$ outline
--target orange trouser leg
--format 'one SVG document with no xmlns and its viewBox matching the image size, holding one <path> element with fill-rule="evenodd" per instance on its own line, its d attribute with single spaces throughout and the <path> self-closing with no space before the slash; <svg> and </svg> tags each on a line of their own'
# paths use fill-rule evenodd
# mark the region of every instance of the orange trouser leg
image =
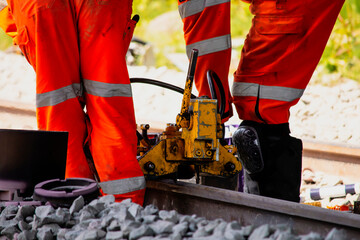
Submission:
<svg viewBox="0 0 360 240">
<path fill-rule="evenodd" d="M 132 95 L 125 57 L 133 32 L 136 22 L 131 20 L 132 6 L 132 1 L 104 0 L 97 1 L 97 6 L 92 6 L 91 1 L 83 1 L 83 4 L 77 6 L 79 14 L 78 18 L 80 55 L 81 62 L 80 66 L 85 88 L 86 104 L 92 130 L 90 136 L 90 148 L 101 182 L 102 192 L 115 194 L 118 200 L 131 197 L 134 202 L 142 204 L 145 190 L 145 181 L 136 157 L 137 147 L 136 126 Z"/>
<path fill-rule="evenodd" d="M 189 58 L 192 49 L 198 49 L 199 51 L 195 75 L 195 84 L 200 96 L 211 96 L 207 79 L 207 71 L 212 70 L 218 75 L 223 85 L 225 96 L 225 109 L 223 119 L 223 123 L 232 116 L 232 111 L 231 102 L 232 100 L 229 88 L 228 79 L 229 69 L 231 57 L 230 17 L 230 0 L 208 1 L 203 0 L 197 1 L 186 0 L 184 1 L 178 1 L 180 15 L 184 24 L 184 36 L 186 45 L 187 54 Z M 217 91 L 217 98 L 220 99 L 220 93 Z"/>
<path fill-rule="evenodd" d="M 250 9 L 255 16 L 250 30 L 243 47 L 241 60 L 237 70 L 234 75 L 234 83 L 232 91 L 236 108 L 241 119 L 274 124 L 287 123 L 289 118 L 289 109 L 299 101 L 320 59 L 334 24 L 343 4 L 344 0 L 329 1 L 325 0 L 307 0 L 303 1 L 291 0 L 284 1 L 276 0 L 261 1 L 253 0 Z"/>
<path fill-rule="evenodd" d="M 66 177 L 92 177 L 83 150 L 83 145 L 87 134 L 83 104 L 84 104 L 82 82 L 86 89 L 86 104 L 92 127 L 90 135 L 91 151 L 101 182 L 102 191 L 106 194 L 114 194 L 118 200 L 131 197 L 133 201 L 142 204 L 145 188 L 145 181 L 136 159 L 136 129 L 129 80 L 125 60 L 126 46 L 130 41 L 132 32 L 126 32 L 129 26 L 131 31 L 135 25 L 130 19 L 132 1 L 98 0 L 69 0 L 65 1 L 51 0 L 40 1 L 32 0 L 12 0 L 10 6 L 12 13 L 16 18 L 19 34 L 16 39 L 37 74 L 37 115 L 39 128 L 45 130 L 57 130 L 69 132 L 68 154 L 66 172 Z"/>
<path fill-rule="evenodd" d="M 66 177 L 92 177 L 82 149 L 84 139 L 86 132 L 84 115 L 81 104 L 79 100 L 80 92 L 79 51 L 77 37 L 77 33 L 74 22 L 74 17 L 71 5 L 69 1 L 57 1 L 9 0 L 10 8 L 16 20 L 18 31 L 15 41 L 20 47 L 30 63 L 36 72 L 37 116 L 38 128 L 41 130 L 69 131 L 69 139 L 66 172 Z"/>
</svg>

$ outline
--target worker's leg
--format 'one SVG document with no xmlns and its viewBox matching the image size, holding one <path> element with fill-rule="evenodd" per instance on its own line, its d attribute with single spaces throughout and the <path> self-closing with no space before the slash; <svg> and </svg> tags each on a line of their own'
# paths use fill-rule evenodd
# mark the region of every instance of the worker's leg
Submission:
<svg viewBox="0 0 360 240">
<path fill-rule="evenodd" d="M 80 99 L 81 94 L 79 66 L 79 52 L 75 19 L 73 8 L 71 1 L 62 1 L 46 0 L 42 1 L 30 0 L 9 0 L 9 7 L 16 20 L 16 24 L 18 29 L 18 34 L 14 40 L 19 45 L 27 59 L 36 71 L 36 91 L 37 119 L 39 130 L 65 131 L 69 132 L 69 139 L 66 172 L 66 177 L 92 177 L 88 165 L 82 149 L 85 135 L 85 121 Z"/>
<path fill-rule="evenodd" d="M 216 1 L 200 0 L 188 0 L 182 1 L 178 0 L 180 15 L 184 24 L 184 34 L 186 45 L 186 51 L 189 58 L 192 49 L 198 49 L 199 51 L 195 75 L 195 84 L 200 96 L 211 96 L 207 79 L 207 71 L 212 70 L 218 75 L 224 88 L 225 100 L 226 103 L 223 118 L 223 123 L 232 116 L 231 100 L 232 101 L 228 82 L 228 78 L 231 55 L 230 17 L 230 0 L 220 0 Z M 220 93 L 217 91 L 217 98 L 220 99 Z"/>
<path fill-rule="evenodd" d="M 245 42 L 240 63 L 234 77 L 234 83 L 232 91 L 236 108 L 240 118 L 246 120 L 235 134 L 234 139 L 240 150 L 240 155 L 248 155 L 243 159 L 247 173 L 247 178 L 252 184 L 253 188 L 247 188 L 254 193 L 257 187 L 262 195 L 294 201 L 298 201 L 301 173 L 301 156 L 302 148 L 300 140 L 290 137 L 288 128 L 289 108 L 298 102 L 304 91 L 319 61 L 344 0 L 329 1 L 323 0 L 314 1 L 310 0 L 301 1 L 291 0 L 284 1 L 276 0 L 263 1 L 253 0 L 250 8 L 254 16 L 253 23 Z M 250 144 L 252 147 L 250 151 L 246 146 Z"/>
<path fill-rule="evenodd" d="M 90 134 L 90 148 L 101 182 L 100 184 L 104 193 L 116 195 L 117 201 L 126 198 L 131 198 L 135 202 L 142 204 L 145 190 L 145 180 L 136 157 L 137 147 L 136 126 L 131 88 L 126 64 L 125 57 L 133 32 L 136 22 L 131 19 L 132 7 L 132 1 L 106 0 L 81 0 L 77 6 L 80 45 L 80 53 L 81 71 L 84 83 L 86 95 L 86 105 L 92 130 Z"/>
</svg>

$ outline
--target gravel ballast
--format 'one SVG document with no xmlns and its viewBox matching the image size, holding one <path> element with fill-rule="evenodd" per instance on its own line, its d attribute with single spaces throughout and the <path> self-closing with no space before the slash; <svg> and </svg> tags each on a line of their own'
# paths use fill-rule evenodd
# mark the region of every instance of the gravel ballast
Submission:
<svg viewBox="0 0 360 240">
<path fill-rule="evenodd" d="M 94 200 L 88 204 L 84 204 L 83 196 L 78 197 L 69 208 L 55 208 L 48 204 L 36 207 L 30 205 L 24 206 L 9 206 L 2 208 L 0 216 L 0 226 L 1 240 L 10 239 L 25 240 L 37 239 L 41 240 L 56 239 L 92 240 L 99 239 L 117 240 L 121 239 L 138 240 L 163 239 L 176 240 L 180 239 L 197 240 L 253 240 L 266 239 L 289 240 L 339 240 L 346 239 L 346 233 L 342 230 L 333 228 L 325 237 L 313 232 L 303 235 L 296 235 L 288 224 L 273 225 L 265 224 L 257 227 L 253 226 L 241 226 L 237 221 L 227 222 L 221 219 L 210 220 L 194 215 L 183 215 L 174 210 L 170 211 L 160 210 L 154 205 L 141 206 L 128 199 L 116 203 L 113 195 L 107 195 Z"/>
</svg>

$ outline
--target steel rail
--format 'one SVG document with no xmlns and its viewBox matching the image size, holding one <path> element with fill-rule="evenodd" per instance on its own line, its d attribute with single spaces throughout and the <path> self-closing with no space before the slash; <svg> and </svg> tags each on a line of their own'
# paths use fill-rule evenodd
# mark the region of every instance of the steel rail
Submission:
<svg viewBox="0 0 360 240">
<path fill-rule="evenodd" d="M 270 198 L 247 194 L 245 193 L 222 189 L 179 181 L 176 183 L 172 180 L 148 180 L 145 198 L 145 205 L 152 204 L 163 210 L 175 210 L 182 214 L 190 215 L 195 214 L 210 220 L 220 218 L 226 221 L 237 221 L 243 225 L 250 225 L 259 226 L 265 224 L 287 224 L 292 227 L 294 233 L 301 235 L 316 232 L 324 236 L 334 228 L 343 229 L 347 235 L 347 239 L 360 239 L 360 215 L 340 212 L 302 204 Z"/>
</svg>

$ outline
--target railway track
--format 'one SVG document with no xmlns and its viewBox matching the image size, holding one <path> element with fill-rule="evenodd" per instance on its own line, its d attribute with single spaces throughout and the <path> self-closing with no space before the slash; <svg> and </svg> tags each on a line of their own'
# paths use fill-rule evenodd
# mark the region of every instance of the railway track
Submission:
<svg viewBox="0 0 360 240">
<path fill-rule="evenodd" d="M 147 181 L 147 188 L 145 200 L 145 205 L 153 204 L 161 209 L 168 210 L 175 210 L 182 214 L 190 215 L 193 214 L 204 217 L 210 220 L 220 218 L 226 221 L 237 221 L 243 225 L 253 225 L 256 227 L 265 224 L 287 224 L 291 226 L 295 233 L 300 235 L 315 232 L 325 236 L 332 228 L 343 229 L 346 233 L 347 239 L 360 239 L 360 215 L 328 210 L 317 207 L 249 194 L 189 183 L 179 181 L 176 183 L 172 180 L 163 180 L 159 181 Z"/>
<path fill-rule="evenodd" d="M 297 234 L 306 234 L 312 231 L 325 236 L 333 228 L 344 229 L 349 239 L 360 239 L 360 215 L 328 210 L 317 207 L 253 195 L 180 181 L 166 180 L 157 181 L 149 180 L 147 186 L 145 204 L 153 204 L 164 210 L 176 210 L 182 214 L 194 214 L 211 219 L 221 218 L 227 221 L 235 220 L 244 225 L 278 224 L 283 223 L 289 224 Z M 304 141 L 303 162 L 303 168 L 310 168 L 315 171 L 321 171 L 327 174 L 337 176 L 345 176 L 355 182 L 359 182 L 358 174 L 360 170 L 360 148 L 307 141 Z M 5 101 L 0 101 L 0 117 L 2 121 L 20 122 L 20 127 L 14 126 L 21 129 L 21 122 L 26 122 L 23 126 L 28 126 L 32 129 L 36 128 L 35 112 L 34 106 Z M 8 125 L 1 122 L 3 128 Z M 151 131 L 161 131 L 159 128 Z M 7 116 L 5 120 L 2 116 Z"/>
</svg>

